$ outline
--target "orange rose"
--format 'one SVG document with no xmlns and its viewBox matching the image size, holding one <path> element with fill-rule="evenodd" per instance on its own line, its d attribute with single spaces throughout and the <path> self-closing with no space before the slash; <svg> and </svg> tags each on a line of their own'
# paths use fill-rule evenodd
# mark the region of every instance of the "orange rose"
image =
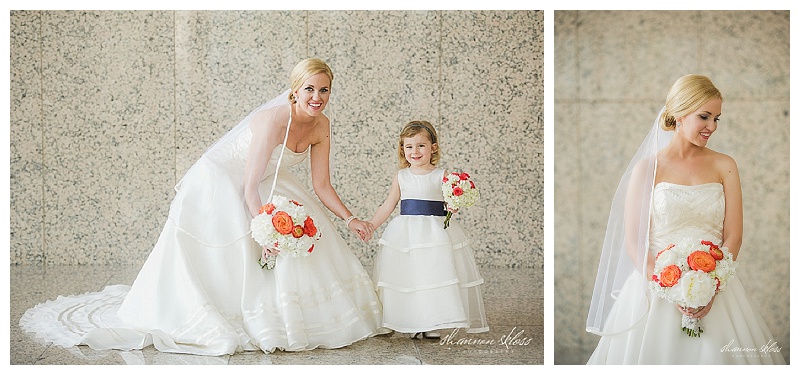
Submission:
<svg viewBox="0 0 800 375">
<path fill-rule="evenodd" d="M 459 196 L 463 195 L 463 190 L 462 188 L 457 186 L 458 187 L 453 188 L 452 192 L 454 196 Z"/>
<path fill-rule="evenodd" d="M 709 249 L 709 254 L 716 260 L 722 260 L 724 257 L 724 253 L 717 247 L 713 247 Z"/>
<path fill-rule="evenodd" d="M 295 225 L 292 229 L 292 236 L 295 238 L 299 238 L 303 236 L 304 232 L 304 231 L 303 227 L 299 225 Z"/>
<path fill-rule="evenodd" d="M 675 285 L 679 280 L 681 276 L 681 271 L 679 267 L 675 265 L 668 265 L 661 271 L 660 276 L 660 285 L 663 287 L 671 287 Z"/>
<path fill-rule="evenodd" d="M 291 233 L 293 228 L 293 224 L 292 219 L 290 215 L 284 211 L 278 211 L 272 218 L 272 223 L 277 232 L 281 234 L 287 234 Z"/>
<path fill-rule="evenodd" d="M 713 256 L 706 252 L 697 250 L 690 254 L 687 259 L 687 263 L 692 270 L 706 272 L 706 273 L 710 272 L 714 270 L 716 266 L 716 262 Z"/>
<path fill-rule="evenodd" d="M 314 237 L 317 233 L 317 229 L 311 217 L 307 217 L 304 222 L 304 226 L 303 227 L 305 234 L 306 234 L 310 237 Z"/>
<path fill-rule="evenodd" d="M 266 213 L 271 215 L 275 208 L 274 204 L 271 203 L 267 203 L 260 208 L 259 213 L 259 214 Z"/>
</svg>

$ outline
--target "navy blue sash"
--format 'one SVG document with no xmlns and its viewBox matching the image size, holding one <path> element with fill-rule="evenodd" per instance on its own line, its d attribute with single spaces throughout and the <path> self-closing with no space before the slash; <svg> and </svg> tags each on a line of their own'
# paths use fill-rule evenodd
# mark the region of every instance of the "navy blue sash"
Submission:
<svg viewBox="0 0 800 375">
<path fill-rule="evenodd" d="M 401 207 L 400 212 L 401 215 L 411 215 L 434 216 L 446 216 L 445 203 L 442 201 L 435 201 L 411 199 L 403 199 L 400 203 Z"/>
</svg>

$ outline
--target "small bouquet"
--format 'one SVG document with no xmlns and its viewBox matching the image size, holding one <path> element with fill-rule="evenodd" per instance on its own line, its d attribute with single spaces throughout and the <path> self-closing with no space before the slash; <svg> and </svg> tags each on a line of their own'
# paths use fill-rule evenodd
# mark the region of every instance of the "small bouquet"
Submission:
<svg viewBox="0 0 800 375">
<path fill-rule="evenodd" d="M 442 189 L 448 208 L 457 210 L 458 209 L 472 206 L 480 196 L 479 192 L 471 178 L 467 173 L 461 173 L 453 172 L 446 175 L 443 179 Z M 444 222 L 444 228 L 447 229 L 453 212 L 448 209 Z"/>
<path fill-rule="evenodd" d="M 272 269 L 275 265 L 276 256 L 268 254 L 264 247 L 276 249 L 281 256 L 302 257 L 311 255 L 316 242 L 320 239 L 321 233 L 314 220 L 306 211 L 301 203 L 275 194 L 271 202 L 262 206 L 257 216 L 251 220 L 251 235 L 262 247 L 262 256 L 258 261 L 262 268 Z"/>
<path fill-rule="evenodd" d="M 734 277 L 736 264 L 727 248 L 718 246 L 709 241 L 691 240 L 676 244 L 672 244 L 657 254 L 653 274 L 649 283 L 649 289 L 658 296 L 686 308 L 696 308 L 707 305 L 718 291 L 722 291 L 730 280 Z M 699 337 L 703 330 L 700 319 L 682 315 L 682 330 L 692 337 Z"/>
</svg>

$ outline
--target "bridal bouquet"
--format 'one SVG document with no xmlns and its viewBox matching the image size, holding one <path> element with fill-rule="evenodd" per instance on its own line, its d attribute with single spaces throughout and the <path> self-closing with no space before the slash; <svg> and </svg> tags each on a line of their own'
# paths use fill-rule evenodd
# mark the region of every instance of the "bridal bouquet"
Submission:
<svg viewBox="0 0 800 375">
<path fill-rule="evenodd" d="M 736 264 L 727 248 L 718 246 L 709 241 L 691 240 L 676 244 L 672 244 L 657 254 L 653 274 L 649 283 L 649 289 L 658 296 L 686 308 L 696 308 L 707 305 L 718 291 L 722 291 L 730 280 L 734 277 Z M 703 330 L 700 319 L 682 315 L 682 330 L 692 337 L 699 337 Z"/>
<path fill-rule="evenodd" d="M 262 256 L 258 261 L 262 268 L 272 269 L 275 265 L 276 256 L 268 254 L 264 247 L 275 249 L 280 256 L 302 257 L 311 255 L 315 245 L 321 236 L 319 229 L 315 224 L 314 220 L 306 211 L 302 204 L 298 202 L 275 194 L 271 202 L 262 206 L 257 216 L 251 220 L 251 235 L 262 247 Z"/>
<path fill-rule="evenodd" d="M 444 194 L 444 198 L 449 208 L 457 210 L 458 209 L 472 206 L 480 196 L 479 192 L 471 178 L 467 173 L 461 173 L 453 172 L 446 175 L 443 179 L 442 190 Z M 444 222 L 444 228 L 447 229 L 453 212 L 448 209 Z"/>
</svg>

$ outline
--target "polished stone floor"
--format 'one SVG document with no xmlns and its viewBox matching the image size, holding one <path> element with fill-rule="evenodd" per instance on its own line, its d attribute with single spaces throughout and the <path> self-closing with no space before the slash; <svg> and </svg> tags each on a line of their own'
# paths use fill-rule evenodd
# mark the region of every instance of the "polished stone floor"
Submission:
<svg viewBox="0 0 800 375">
<path fill-rule="evenodd" d="M 485 280 L 484 297 L 490 332 L 478 334 L 467 334 L 463 332 L 441 332 L 444 339 L 450 336 L 450 340 L 412 340 L 408 334 L 397 333 L 370 338 L 340 349 L 330 350 L 320 349 L 303 352 L 278 352 L 267 354 L 260 352 L 249 352 L 217 357 L 171 354 L 158 352 L 152 346 L 139 351 L 95 351 L 82 346 L 67 349 L 41 343 L 20 330 L 18 322 L 24 311 L 38 303 L 64 295 L 78 294 L 102 289 L 107 285 L 133 283 L 139 267 L 82 266 L 10 266 L 10 364 L 15 365 L 87 365 L 141 365 L 196 364 L 200 365 L 283 364 L 330 365 L 401 365 L 408 364 L 461 365 L 535 365 L 544 363 L 543 307 L 544 303 L 542 270 L 529 269 L 481 268 Z"/>
</svg>

